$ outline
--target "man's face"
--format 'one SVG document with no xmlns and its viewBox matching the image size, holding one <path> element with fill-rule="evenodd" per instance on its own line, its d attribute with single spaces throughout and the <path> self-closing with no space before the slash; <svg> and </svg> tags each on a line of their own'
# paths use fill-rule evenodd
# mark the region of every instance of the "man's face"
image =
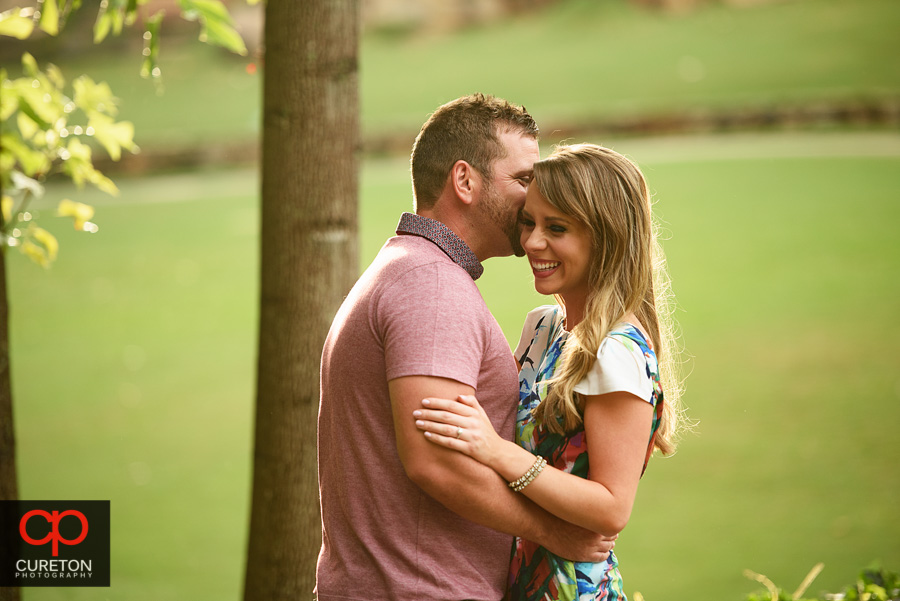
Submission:
<svg viewBox="0 0 900 601">
<path fill-rule="evenodd" d="M 498 137 L 505 150 L 505 156 L 493 162 L 493 177 L 491 181 L 486 181 L 480 201 L 485 220 L 485 226 L 493 229 L 491 238 L 497 242 L 491 247 L 491 256 L 525 255 L 520 240 L 520 229 L 518 225 L 518 214 L 524 206 L 527 189 L 533 174 L 533 166 L 540 158 L 537 140 L 529 136 L 516 132 L 503 132 Z"/>
</svg>

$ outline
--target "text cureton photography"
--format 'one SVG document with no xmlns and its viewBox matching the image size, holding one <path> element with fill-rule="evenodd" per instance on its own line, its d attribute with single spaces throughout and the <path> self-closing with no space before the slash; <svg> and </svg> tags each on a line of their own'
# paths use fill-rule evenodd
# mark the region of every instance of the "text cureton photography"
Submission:
<svg viewBox="0 0 900 601">
<path fill-rule="evenodd" d="M 68 579 L 79 579 L 90 578 L 92 574 L 92 560 L 28 560 L 20 559 L 15 562 L 15 576 L 20 579 L 39 578 Z"/>
<path fill-rule="evenodd" d="M 101 587 L 110 586 L 110 501 L 0 501 L 0 586 L 82 586 Z"/>
</svg>

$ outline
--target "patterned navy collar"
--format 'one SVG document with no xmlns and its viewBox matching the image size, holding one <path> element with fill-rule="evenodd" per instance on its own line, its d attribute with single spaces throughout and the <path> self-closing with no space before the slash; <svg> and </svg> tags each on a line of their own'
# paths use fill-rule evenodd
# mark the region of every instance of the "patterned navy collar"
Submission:
<svg viewBox="0 0 900 601">
<path fill-rule="evenodd" d="M 444 224 L 436 220 L 416 214 L 403 212 L 396 230 L 397 235 L 407 234 L 423 237 L 435 244 L 470 275 L 476 281 L 483 273 L 483 267 L 475 254 L 463 240 Z"/>
</svg>

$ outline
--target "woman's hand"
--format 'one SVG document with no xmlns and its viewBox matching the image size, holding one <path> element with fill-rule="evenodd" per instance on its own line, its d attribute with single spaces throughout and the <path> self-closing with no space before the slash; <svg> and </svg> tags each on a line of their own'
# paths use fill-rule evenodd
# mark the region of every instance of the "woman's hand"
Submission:
<svg viewBox="0 0 900 601">
<path fill-rule="evenodd" d="M 461 452 L 492 468 L 498 453 L 505 441 L 497 434 L 483 409 L 474 396 L 462 395 L 455 400 L 427 398 L 422 401 L 423 409 L 413 412 L 417 427 L 424 432 L 424 436 L 430 441 L 441 446 Z"/>
</svg>

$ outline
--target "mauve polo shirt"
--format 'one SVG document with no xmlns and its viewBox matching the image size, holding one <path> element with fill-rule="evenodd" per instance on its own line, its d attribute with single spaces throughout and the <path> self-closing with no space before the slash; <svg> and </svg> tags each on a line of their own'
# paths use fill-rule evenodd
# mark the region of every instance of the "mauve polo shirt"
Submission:
<svg viewBox="0 0 900 601">
<path fill-rule="evenodd" d="M 430 497 L 407 477 L 396 450 L 388 380 L 415 375 L 446 377 L 473 387 L 498 433 L 512 440 L 518 392 L 517 369 L 502 331 L 487 308 L 474 281 L 481 273 L 481 266 L 470 249 L 442 223 L 409 213 L 402 216 L 397 236 L 389 239 L 342 304 L 329 331 L 322 357 L 318 441 L 318 467 L 324 541 L 318 558 L 316 591 L 319 601 L 342 599 L 416 601 L 500 600 L 506 587 L 512 537 L 465 520 Z"/>
</svg>

